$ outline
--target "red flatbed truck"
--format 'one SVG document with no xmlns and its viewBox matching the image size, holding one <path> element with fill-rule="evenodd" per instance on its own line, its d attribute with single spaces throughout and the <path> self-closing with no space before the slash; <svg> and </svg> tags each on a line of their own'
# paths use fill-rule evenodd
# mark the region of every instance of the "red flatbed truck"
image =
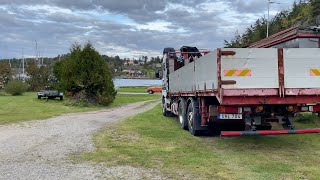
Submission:
<svg viewBox="0 0 320 180">
<path fill-rule="evenodd" d="M 259 135 L 316 133 L 320 133 L 320 128 L 312 129 L 294 129 L 293 119 L 299 112 L 320 112 L 320 48 L 294 48 L 290 49 L 262 48 L 226 48 L 209 51 L 200 51 L 195 47 L 184 46 L 178 51 L 172 48 L 165 48 L 163 52 L 163 83 L 162 102 L 163 116 L 177 115 L 181 128 L 186 129 L 193 135 L 197 135 L 203 131 L 220 128 L 222 136 Z M 272 130 L 272 124 L 277 123 L 282 124 L 283 130 Z M 226 131 L 235 128 L 239 131 Z"/>
</svg>

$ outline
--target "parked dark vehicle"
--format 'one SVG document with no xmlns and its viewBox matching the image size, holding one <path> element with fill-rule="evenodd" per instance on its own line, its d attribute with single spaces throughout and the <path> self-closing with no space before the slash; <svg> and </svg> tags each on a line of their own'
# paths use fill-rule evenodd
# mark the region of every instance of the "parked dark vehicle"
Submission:
<svg viewBox="0 0 320 180">
<path fill-rule="evenodd" d="M 42 90 L 38 92 L 37 91 L 37 95 L 38 99 L 44 98 L 51 99 L 60 98 L 58 99 L 63 100 L 63 93 L 58 91 L 59 90 L 54 90 L 49 87 L 46 87 L 46 90 Z"/>
</svg>

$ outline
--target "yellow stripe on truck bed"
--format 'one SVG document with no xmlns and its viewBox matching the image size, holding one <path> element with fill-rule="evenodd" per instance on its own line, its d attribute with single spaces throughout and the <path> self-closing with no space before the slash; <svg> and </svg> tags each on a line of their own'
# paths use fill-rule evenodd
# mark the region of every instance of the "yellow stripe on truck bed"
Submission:
<svg viewBox="0 0 320 180">
<path fill-rule="evenodd" d="M 251 70 L 249 69 L 230 69 L 228 70 L 224 70 L 224 76 L 243 76 L 241 77 L 247 76 L 251 76 Z"/>
<path fill-rule="evenodd" d="M 320 69 L 310 69 L 310 76 L 320 76 Z"/>
</svg>

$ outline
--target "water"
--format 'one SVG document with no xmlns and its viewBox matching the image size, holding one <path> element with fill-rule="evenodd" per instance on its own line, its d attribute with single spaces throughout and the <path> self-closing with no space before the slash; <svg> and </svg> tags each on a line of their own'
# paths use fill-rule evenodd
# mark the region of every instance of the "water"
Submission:
<svg viewBox="0 0 320 180">
<path fill-rule="evenodd" d="M 116 87 L 131 86 L 161 86 L 162 82 L 161 80 L 145 79 L 122 79 L 117 78 L 113 79 L 113 80 Z"/>
</svg>

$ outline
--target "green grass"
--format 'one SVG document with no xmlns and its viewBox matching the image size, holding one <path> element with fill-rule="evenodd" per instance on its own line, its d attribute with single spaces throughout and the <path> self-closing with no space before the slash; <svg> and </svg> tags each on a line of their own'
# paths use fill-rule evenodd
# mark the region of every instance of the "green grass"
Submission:
<svg viewBox="0 0 320 180">
<path fill-rule="evenodd" d="M 150 94 L 144 95 L 133 95 L 119 94 L 118 96 L 117 94 L 116 100 L 109 106 L 112 107 L 118 107 L 126 104 L 133 103 L 141 101 L 145 101 L 159 99 L 160 102 L 161 96 L 159 94 L 155 94 L 149 95 Z"/>
<path fill-rule="evenodd" d="M 94 138 L 97 149 L 94 153 L 87 153 L 83 155 L 83 159 L 105 163 L 110 166 L 119 165 L 127 165 L 139 167 L 153 168 L 160 170 L 167 176 L 174 179 L 180 179 L 183 177 L 189 179 L 267 179 L 318 179 L 320 176 L 320 134 L 296 135 L 266 136 L 225 138 L 213 137 L 193 137 L 186 131 L 180 129 L 176 118 L 166 118 L 161 115 L 161 108 L 157 107 L 147 112 L 128 119 L 115 126 L 114 128 L 109 128 L 97 134 Z M 306 114 L 298 119 L 305 123 L 296 123 L 295 125 L 302 128 L 307 127 L 320 127 L 320 119 Z M 313 120 L 309 122 L 302 120 L 312 118 Z"/>
<path fill-rule="evenodd" d="M 15 122 L 31 120 L 40 119 L 45 119 L 54 116 L 60 115 L 65 113 L 78 112 L 92 111 L 99 110 L 105 108 L 117 107 L 123 105 L 140 101 L 143 101 L 160 98 L 160 95 L 117 95 L 115 101 L 107 107 L 98 106 L 84 107 L 70 106 L 66 106 L 64 101 L 56 100 L 51 100 L 47 101 L 43 99 L 42 100 L 38 100 L 35 93 L 29 93 L 24 94 L 23 96 L 18 96 L 0 95 L 0 124 L 15 123 Z"/>
<path fill-rule="evenodd" d="M 121 92 L 125 92 L 140 93 L 145 93 L 147 92 L 146 88 L 148 87 L 142 87 L 139 86 L 135 87 L 118 87 L 120 88 L 116 91 Z"/>
</svg>

